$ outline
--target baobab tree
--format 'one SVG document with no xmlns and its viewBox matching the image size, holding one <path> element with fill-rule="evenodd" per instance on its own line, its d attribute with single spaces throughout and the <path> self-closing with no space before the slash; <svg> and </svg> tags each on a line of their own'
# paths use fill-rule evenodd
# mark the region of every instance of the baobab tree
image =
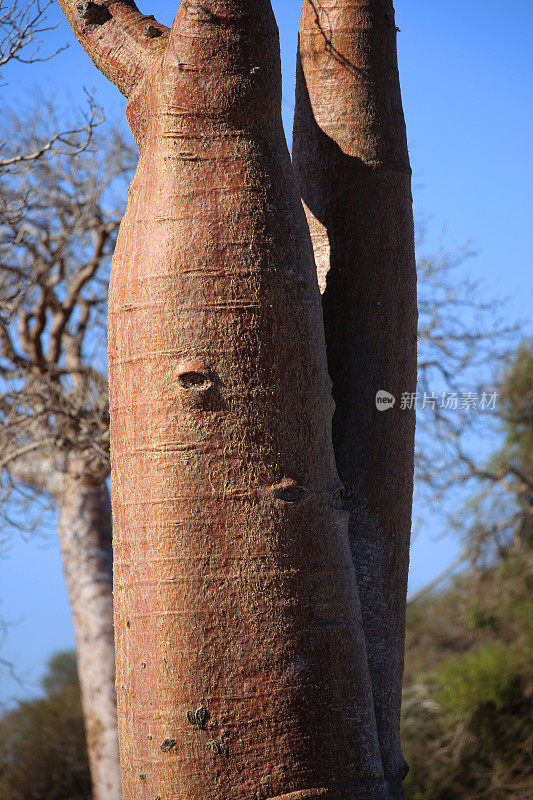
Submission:
<svg viewBox="0 0 533 800">
<path fill-rule="evenodd" d="M 24 157 L 12 156 L 0 176 L 0 446 L 3 500 L 19 489 L 52 497 L 58 512 L 58 536 L 76 637 L 77 658 L 94 800 L 121 800 L 116 711 L 112 597 L 111 511 L 106 479 L 109 473 L 107 380 L 104 360 L 97 354 L 105 341 L 106 291 L 109 262 L 122 212 L 122 202 L 113 197 L 116 182 L 129 173 L 132 149 L 114 131 L 109 137 L 94 129 L 94 121 L 88 120 L 87 129 L 54 137 L 61 125 L 41 108 L 28 119 L 14 116 L 4 121 Z M 86 149 L 90 139 L 98 152 Z"/>
<path fill-rule="evenodd" d="M 410 169 L 397 66 L 396 29 L 392 0 L 304 0 L 299 36 L 293 151 L 293 162 L 312 237 L 321 287 L 328 363 L 336 409 L 333 421 L 333 440 L 337 467 L 346 490 L 345 504 L 350 513 L 349 532 L 359 591 L 383 766 L 393 797 L 400 797 L 405 768 L 400 748 L 399 732 L 404 643 L 405 602 L 408 570 L 414 450 L 414 409 L 401 411 L 399 397 L 415 392 L 417 327 L 415 254 Z M 376 395 L 382 389 L 396 397 L 397 407 L 384 411 L 377 408 Z"/>
<path fill-rule="evenodd" d="M 114 574 L 118 709 L 124 797 L 307 798 L 390 798 L 400 765 L 396 749 L 384 761 L 394 766 L 390 790 L 385 780 L 347 524 L 331 439 L 332 404 L 326 363 L 321 304 L 311 242 L 281 126 L 281 89 L 278 35 L 268 0 L 183 1 L 170 30 L 140 13 L 133 2 L 96 3 L 59 0 L 76 35 L 97 66 L 128 98 L 127 117 L 141 154 L 114 255 L 109 298 L 109 371 L 114 533 Z M 382 654 L 387 673 L 399 680 L 404 542 L 404 531 L 390 544 L 400 569 L 390 571 L 392 630 Z M 413 469 L 407 452 L 396 465 L 406 490 L 391 493 L 405 522 Z M 390 690 L 391 731 L 397 710 L 395 684 Z M 408 451 L 412 420 L 404 425 Z"/>
</svg>

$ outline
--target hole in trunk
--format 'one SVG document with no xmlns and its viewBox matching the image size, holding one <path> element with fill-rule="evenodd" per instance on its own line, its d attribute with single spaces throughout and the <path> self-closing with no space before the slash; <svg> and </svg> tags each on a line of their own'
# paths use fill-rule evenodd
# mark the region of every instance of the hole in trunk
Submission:
<svg viewBox="0 0 533 800">
<path fill-rule="evenodd" d="M 77 12 L 82 21 L 87 25 L 101 25 L 113 18 L 107 7 L 88 0 L 85 1 L 77 5 Z"/>
<path fill-rule="evenodd" d="M 196 720 L 197 724 L 200 729 L 205 729 L 207 722 L 209 718 L 209 713 L 207 709 L 202 706 L 196 710 Z"/>
<path fill-rule="evenodd" d="M 144 33 L 147 38 L 157 38 L 163 35 L 164 32 L 152 25 L 146 25 L 144 29 Z"/>
<path fill-rule="evenodd" d="M 212 382 L 207 374 L 191 371 L 190 371 L 179 374 L 178 381 L 182 388 L 191 391 L 204 391 L 212 386 Z"/>
<path fill-rule="evenodd" d="M 165 739 L 160 748 L 163 752 L 168 752 L 175 748 L 177 744 L 177 740 L 173 739 Z"/>
<path fill-rule="evenodd" d="M 284 482 L 272 487 L 272 495 L 275 499 L 291 504 L 297 504 L 302 502 L 307 497 L 308 493 L 306 488 L 295 483 Z"/>
</svg>

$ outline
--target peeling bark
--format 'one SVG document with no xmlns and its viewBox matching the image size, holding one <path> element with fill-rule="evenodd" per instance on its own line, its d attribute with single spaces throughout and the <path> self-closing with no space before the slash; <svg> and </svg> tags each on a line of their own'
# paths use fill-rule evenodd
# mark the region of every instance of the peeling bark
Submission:
<svg viewBox="0 0 533 800">
<path fill-rule="evenodd" d="M 402 797 L 401 779 L 406 775 L 399 742 L 399 729 L 414 448 L 414 413 L 399 409 L 401 393 L 416 391 L 416 281 L 410 172 L 398 74 L 394 12 L 391 0 L 304 0 L 300 30 L 293 150 L 293 164 L 311 232 L 321 286 L 328 361 L 336 407 L 332 428 L 337 467 L 346 489 L 345 505 L 350 512 L 350 538 L 359 589 L 383 765 L 394 797 Z M 382 388 L 397 397 L 394 409 L 377 411 L 375 393 Z"/>
<path fill-rule="evenodd" d="M 78 669 L 94 800 L 121 800 L 121 787 L 118 746 L 116 698 L 114 683 L 115 670 L 113 632 L 111 516 L 109 494 L 105 483 L 93 485 L 81 479 L 67 478 L 58 500 L 59 513 L 58 532 L 64 569 L 75 631 Z"/>
</svg>

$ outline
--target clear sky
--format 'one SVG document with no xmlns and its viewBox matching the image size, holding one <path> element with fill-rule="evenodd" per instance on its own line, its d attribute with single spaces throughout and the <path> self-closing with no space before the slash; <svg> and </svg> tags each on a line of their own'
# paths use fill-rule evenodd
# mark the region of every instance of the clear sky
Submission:
<svg viewBox="0 0 533 800">
<path fill-rule="evenodd" d="M 502 299 L 501 315 L 510 321 L 531 317 L 533 294 L 532 234 L 533 128 L 531 33 L 533 26 L 533 2 L 527 0 L 395 0 L 400 72 L 413 173 L 416 216 L 429 219 L 424 249 L 429 253 L 442 242 L 451 249 L 469 242 L 478 255 L 465 266 L 470 276 L 484 281 L 486 297 Z M 10 551 L 0 563 L 0 613 L 13 624 L 0 655 L 12 660 L 32 691 L 48 656 L 59 648 L 73 646 L 73 634 L 54 528 L 47 544 L 38 538 L 26 543 L 14 534 Z M 3 104 L 17 104 L 37 85 L 45 97 L 54 91 L 61 105 L 82 106 L 81 88 L 93 88 L 109 120 L 123 117 L 125 102 L 116 89 L 102 78 L 73 38 L 63 21 L 46 41 L 48 49 L 69 42 L 70 48 L 49 62 L 35 66 L 17 65 L 4 69 Z M 437 574 L 456 556 L 458 544 L 452 537 L 434 540 L 439 521 L 430 522 L 418 533 L 412 552 L 411 589 L 420 587 Z M 284 84 L 283 117 L 289 138 L 293 105 L 296 38 L 301 0 L 273 0 L 280 31 Z M 168 24 L 178 3 L 144 0 L 138 6 Z M 5 680 L 0 699 L 20 692 L 12 682 Z M 50 17 L 62 19 L 55 8 Z"/>
</svg>

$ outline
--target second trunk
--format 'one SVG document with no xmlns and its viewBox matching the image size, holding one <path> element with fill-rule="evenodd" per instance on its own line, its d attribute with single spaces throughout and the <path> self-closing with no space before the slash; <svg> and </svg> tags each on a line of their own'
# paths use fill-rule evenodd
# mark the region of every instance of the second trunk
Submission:
<svg viewBox="0 0 533 800">
<path fill-rule="evenodd" d="M 410 397 L 416 386 L 416 280 L 410 171 L 398 75 L 394 12 L 391 0 L 304 0 L 300 31 L 293 152 L 293 160 L 297 181 L 306 208 L 322 291 L 328 363 L 336 409 L 332 428 L 337 467 L 346 489 L 345 507 L 350 511 L 350 538 L 358 582 L 381 750 L 386 776 L 395 797 L 400 797 L 405 768 L 400 749 L 399 732 L 414 449 L 414 412 L 400 406 L 403 393 Z"/>
</svg>

